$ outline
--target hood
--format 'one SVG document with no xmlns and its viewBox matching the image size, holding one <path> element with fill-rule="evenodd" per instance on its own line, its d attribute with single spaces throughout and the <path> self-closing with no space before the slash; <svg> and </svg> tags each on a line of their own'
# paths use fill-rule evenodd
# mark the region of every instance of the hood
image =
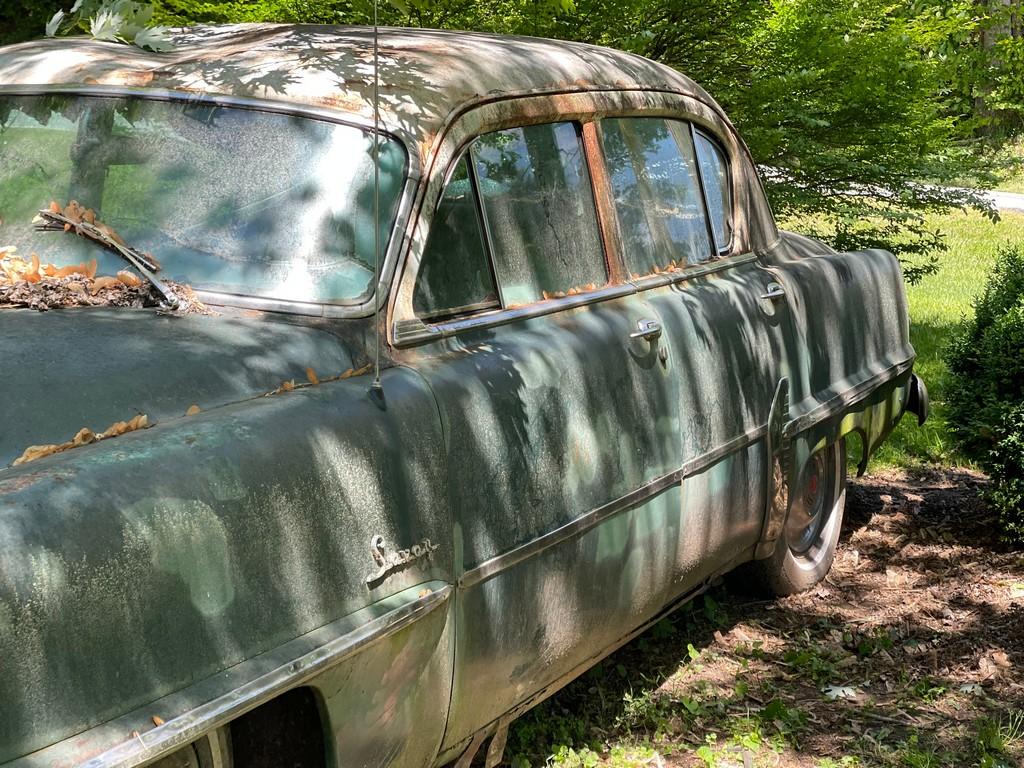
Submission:
<svg viewBox="0 0 1024 768">
<path fill-rule="evenodd" d="M 204 411 L 271 392 L 285 380 L 305 381 L 308 367 L 324 378 L 353 368 L 351 355 L 341 340 L 324 330 L 254 316 L 164 316 L 149 310 L 107 310 L 89 308 L 46 312 L 0 309 L 0 400 L 4 414 L 0 420 L 0 475 L 30 446 L 69 442 L 83 426 L 95 432 L 144 413 L 151 423 L 182 418 L 193 404 Z"/>
</svg>

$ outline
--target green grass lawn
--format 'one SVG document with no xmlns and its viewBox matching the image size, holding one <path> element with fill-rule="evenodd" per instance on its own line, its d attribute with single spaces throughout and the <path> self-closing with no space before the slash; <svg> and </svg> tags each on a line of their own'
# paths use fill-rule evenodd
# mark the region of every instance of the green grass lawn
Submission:
<svg viewBox="0 0 1024 768">
<path fill-rule="evenodd" d="M 1019 193 L 1024 193 L 1024 164 L 1020 164 L 1006 172 L 1002 178 L 996 186 L 997 190 Z M 1024 139 L 1019 139 L 1003 148 L 1002 152 L 1011 157 L 1024 161 Z"/>
<path fill-rule="evenodd" d="M 972 300 L 983 288 L 999 247 L 1012 243 L 1024 246 L 1024 213 L 1003 212 L 1000 222 L 993 224 L 978 214 L 955 213 L 932 218 L 933 225 L 941 228 L 948 236 L 949 251 L 941 255 L 939 272 L 907 288 L 911 321 L 911 339 L 918 355 L 915 369 L 928 385 L 932 406 L 931 418 L 923 427 L 918 427 L 913 417 L 906 417 L 875 458 L 872 466 L 907 466 L 930 462 L 949 464 L 966 464 L 965 460 L 953 447 L 947 426 L 944 400 L 947 372 L 943 357 L 943 350 L 953 329 L 964 316 L 972 311 Z"/>
</svg>

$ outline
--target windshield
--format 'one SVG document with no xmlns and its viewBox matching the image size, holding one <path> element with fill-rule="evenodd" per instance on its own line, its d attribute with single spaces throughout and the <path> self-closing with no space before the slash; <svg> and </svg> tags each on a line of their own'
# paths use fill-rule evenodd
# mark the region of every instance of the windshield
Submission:
<svg viewBox="0 0 1024 768">
<path fill-rule="evenodd" d="M 205 290 L 293 301 L 355 303 L 365 300 L 373 290 L 373 135 L 362 129 L 308 118 L 193 102 L 51 94 L 43 96 L 0 96 L 0 246 L 16 246 L 20 255 L 38 254 L 42 261 L 60 266 L 98 259 L 100 272 L 112 274 L 125 266 L 117 256 L 80 237 L 34 230 L 32 219 L 55 200 L 62 206 L 73 200 L 90 209 L 133 248 L 152 253 L 162 266 L 161 277 Z M 382 254 L 386 249 L 405 174 L 406 155 L 397 140 L 380 139 L 380 229 Z"/>
</svg>

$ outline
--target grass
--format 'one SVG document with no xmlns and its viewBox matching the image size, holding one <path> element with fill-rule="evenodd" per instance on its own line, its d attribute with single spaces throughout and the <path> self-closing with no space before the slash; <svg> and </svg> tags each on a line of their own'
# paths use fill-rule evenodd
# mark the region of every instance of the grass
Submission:
<svg viewBox="0 0 1024 768">
<path fill-rule="evenodd" d="M 965 464 L 966 460 L 954 449 L 947 426 L 944 399 L 947 375 L 943 352 L 951 333 L 962 319 L 972 311 L 972 300 L 983 288 L 999 247 L 1014 243 L 1024 244 L 1024 213 L 1006 211 L 1001 214 L 1000 221 L 994 224 L 976 213 L 956 213 L 933 217 L 931 224 L 946 233 L 949 250 L 940 257 L 940 271 L 907 288 L 911 323 L 911 340 L 918 355 L 915 369 L 928 385 L 933 410 L 929 421 L 921 428 L 912 417 L 905 419 L 874 458 L 872 467 L 893 466 L 913 466 L 932 462 L 957 465 Z"/>
<path fill-rule="evenodd" d="M 1022 162 L 1006 172 L 995 188 L 1001 191 L 1024 193 L 1024 162 Z M 1024 161 L 1024 138 L 1020 138 L 1003 148 L 1002 152 L 1011 158 Z"/>
</svg>

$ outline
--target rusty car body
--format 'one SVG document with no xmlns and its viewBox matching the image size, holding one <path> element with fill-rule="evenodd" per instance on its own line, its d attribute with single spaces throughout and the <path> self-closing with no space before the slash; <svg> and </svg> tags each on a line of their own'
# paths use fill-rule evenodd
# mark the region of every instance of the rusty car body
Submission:
<svg viewBox="0 0 1024 768">
<path fill-rule="evenodd" d="M 169 279 L 189 283 L 213 313 L 180 316 L 156 307 L 0 308 L 0 665 L 0 764 L 7 766 L 266 766 L 285 753 L 293 765 L 433 766 L 487 751 L 493 765 L 510 721 L 734 567 L 746 563 L 778 593 L 807 587 L 828 569 L 841 516 L 847 452 L 861 468 L 906 411 L 925 417 L 927 394 L 915 376 L 900 265 L 883 250 L 846 254 L 777 228 L 746 147 L 712 96 L 680 73 L 639 57 L 598 47 L 534 39 L 402 29 L 380 31 L 380 134 L 374 134 L 372 31 L 359 28 L 242 25 L 181 30 L 165 54 L 77 37 L 0 47 L 0 240 L 60 265 L 98 257 L 101 271 L 125 266 L 114 255 L 79 237 L 32 230 L 31 213 L 72 197 L 149 245 Z M 101 440 L 66 443 L 83 427 L 96 428 L 143 413 L 153 425 Z M 373 146 L 380 154 L 379 261 L 373 257 Z M 15 465 L 28 445 L 70 445 Z M 380 386 L 372 392 L 375 334 L 381 334 Z"/>
</svg>

